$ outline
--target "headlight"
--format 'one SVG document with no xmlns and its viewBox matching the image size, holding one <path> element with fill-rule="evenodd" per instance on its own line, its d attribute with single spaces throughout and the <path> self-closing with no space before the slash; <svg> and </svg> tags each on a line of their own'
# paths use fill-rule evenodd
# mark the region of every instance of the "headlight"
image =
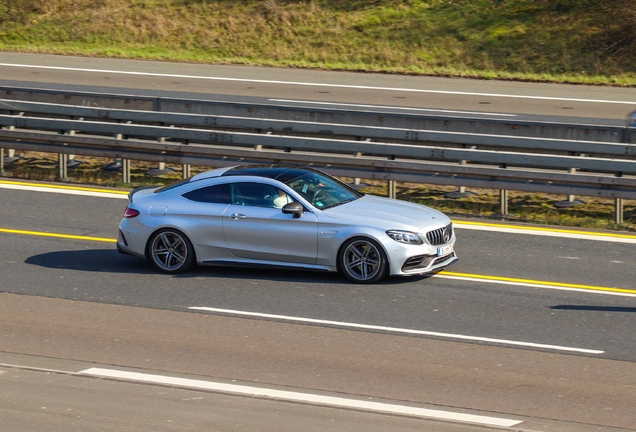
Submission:
<svg viewBox="0 0 636 432">
<path fill-rule="evenodd" d="M 419 245 L 423 244 L 422 240 L 419 237 L 416 233 L 411 232 L 407 231 L 395 230 L 390 230 L 385 232 L 389 237 L 398 242 L 406 244 Z"/>
</svg>

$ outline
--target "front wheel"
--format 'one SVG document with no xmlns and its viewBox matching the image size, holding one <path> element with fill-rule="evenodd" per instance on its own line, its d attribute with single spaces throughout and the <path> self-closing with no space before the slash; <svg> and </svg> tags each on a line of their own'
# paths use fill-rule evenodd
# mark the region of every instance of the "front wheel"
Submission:
<svg viewBox="0 0 636 432">
<path fill-rule="evenodd" d="M 386 276 L 388 268 L 388 262 L 385 254 L 381 246 L 373 240 L 368 238 L 353 238 L 344 243 L 339 252 L 338 259 L 338 267 L 345 277 L 356 283 L 368 284 L 377 282 Z"/>
<path fill-rule="evenodd" d="M 192 267 L 194 260 L 194 250 L 192 245 L 188 238 L 181 231 L 174 229 L 163 229 L 154 233 L 149 242 L 149 252 L 150 258 L 154 266 L 160 270 L 167 273 L 182 273 Z"/>
</svg>

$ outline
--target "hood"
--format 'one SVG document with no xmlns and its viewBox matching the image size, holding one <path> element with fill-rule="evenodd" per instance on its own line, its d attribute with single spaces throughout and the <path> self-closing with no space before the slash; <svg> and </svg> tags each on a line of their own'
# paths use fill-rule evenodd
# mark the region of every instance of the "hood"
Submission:
<svg viewBox="0 0 636 432">
<path fill-rule="evenodd" d="M 419 232 L 425 227 L 437 222 L 450 223 L 450 219 L 443 213 L 425 206 L 408 202 L 370 195 L 365 195 L 359 199 L 324 211 L 325 215 L 331 218 L 349 221 L 361 224 L 380 227 L 384 229 L 398 229 Z"/>
</svg>

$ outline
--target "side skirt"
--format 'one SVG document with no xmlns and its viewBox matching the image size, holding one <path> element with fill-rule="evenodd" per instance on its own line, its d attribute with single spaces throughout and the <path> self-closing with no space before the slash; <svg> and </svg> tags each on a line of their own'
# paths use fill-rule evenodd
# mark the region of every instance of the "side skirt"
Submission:
<svg viewBox="0 0 636 432">
<path fill-rule="evenodd" d="M 334 267 L 320 266 L 315 265 L 303 264 L 271 263 L 267 262 L 238 261 L 230 260 L 206 260 L 208 261 L 199 262 L 199 265 L 229 267 L 242 267 L 257 268 L 270 269 L 287 270 L 289 269 L 306 270 L 321 272 L 335 272 L 338 270 Z"/>
</svg>

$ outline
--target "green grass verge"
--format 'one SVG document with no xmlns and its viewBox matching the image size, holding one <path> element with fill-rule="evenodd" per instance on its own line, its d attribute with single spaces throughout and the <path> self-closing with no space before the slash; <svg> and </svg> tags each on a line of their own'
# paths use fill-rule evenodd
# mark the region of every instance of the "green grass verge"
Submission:
<svg viewBox="0 0 636 432">
<path fill-rule="evenodd" d="M 632 0 L 452 0 L 304 0 L 5 0 L 0 7 L 0 50 L 193 62 L 318 68 L 451 76 L 624 85 L 636 85 L 636 3 Z"/>
</svg>

